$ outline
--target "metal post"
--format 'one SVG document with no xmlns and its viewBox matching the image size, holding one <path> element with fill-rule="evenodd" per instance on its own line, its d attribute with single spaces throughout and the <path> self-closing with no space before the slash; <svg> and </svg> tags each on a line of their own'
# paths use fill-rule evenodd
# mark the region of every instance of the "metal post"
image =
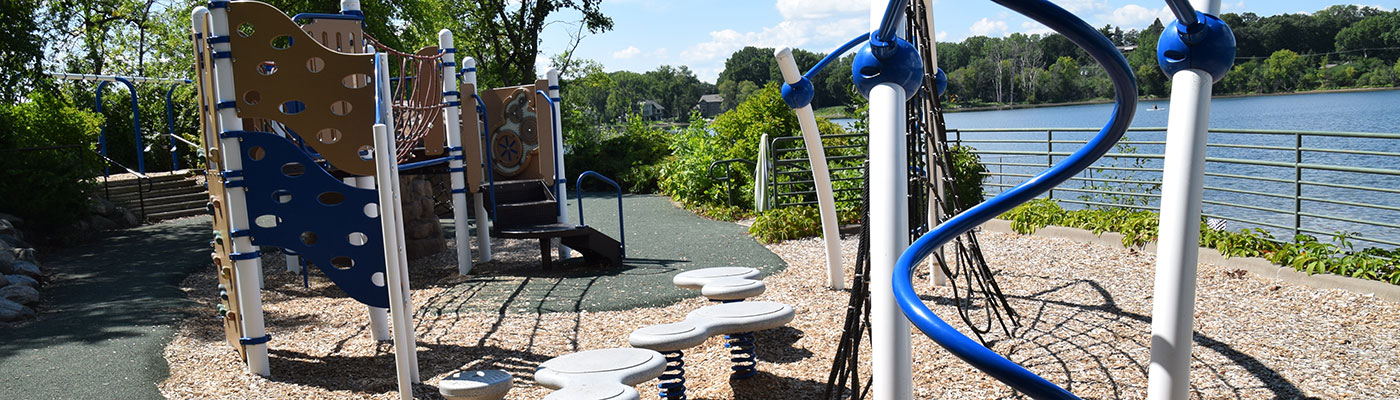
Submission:
<svg viewBox="0 0 1400 400">
<path fill-rule="evenodd" d="M 808 104 L 794 110 L 797 114 L 811 169 L 825 244 L 828 287 L 835 290 L 845 289 L 845 281 L 842 261 L 838 223 L 832 184 L 828 165 L 812 107 Z M 791 84 L 799 83 L 801 76 L 790 48 L 781 48 L 774 53 L 785 82 Z"/>
<path fill-rule="evenodd" d="M 1295 237 L 1301 233 L 1301 219 L 1302 175 L 1302 160 L 1303 137 L 1301 132 L 1295 132 L 1295 161 L 1294 167 L 1295 177 L 1294 186 L 1295 192 L 1294 199 L 1294 233 Z"/>
<path fill-rule="evenodd" d="M 458 269 L 460 275 L 467 275 L 473 267 L 471 257 L 466 200 L 467 193 L 461 136 L 460 105 L 462 97 L 458 91 L 459 87 L 457 81 L 455 62 L 455 51 L 452 33 L 446 29 L 439 31 L 439 47 L 443 53 L 441 61 L 442 67 L 442 82 L 443 102 L 447 105 L 443 112 L 443 122 L 446 128 L 445 133 L 449 150 L 448 154 L 449 178 L 450 182 Z"/>
<path fill-rule="evenodd" d="M 490 231 L 490 218 L 486 210 L 486 195 L 479 190 L 473 194 L 474 213 L 476 222 L 478 258 L 479 262 L 488 262 L 493 260 Z M 477 82 L 476 77 L 476 63 L 473 57 L 464 57 L 462 64 L 463 69 L 462 82 L 475 88 Z M 491 177 L 494 173 L 490 165 L 481 165 L 477 168 L 482 168 L 484 176 Z M 476 93 L 464 93 L 459 99 L 471 98 L 474 102 Z M 473 132 L 480 132 L 484 130 L 479 122 L 477 127 L 474 127 Z M 479 152 L 477 159 L 484 160 L 487 155 Z M 479 134 L 473 136 L 470 140 L 482 141 Z M 490 152 L 482 146 L 477 146 L 481 151 Z M 465 225 L 457 229 L 466 229 Z"/>
<path fill-rule="evenodd" d="M 935 158 L 939 137 L 946 137 L 946 131 L 941 136 L 936 131 L 940 126 L 932 123 L 929 129 L 933 134 L 926 138 L 925 142 L 927 158 L 928 177 L 933 185 L 936 196 L 929 196 L 927 204 L 927 226 L 930 231 L 944 218 L 945 208 L 939 206 L 939 200 L 948 201 L 948 189 L 944 180 L 942 169 L 938 163 L 942 161 Z M 933 0 L 923 0 L 923 5 L 926 13 L 925 20 L 929 25 L 926 30 L 927 36 L 920 39 L 928 43 L 930 65 L 926 66 L 928 72 L 936 74 L 938 66 L 938 58 L 936 50 L 936 31 L 934 27 Z M 929 269 L 930 283 L 934 286 L 946 286 L 948 282 L 941 263 L 948 261 L 941 246 L 936 252 L 938 256 L 929 258 L 926 264 Z M 936 88 L 926 88 L 930 96 L 938 96 Z"/>
<path fill-rule="evenodd" d="M 548 84 L 548 93 L 552 101 L 550 105 L 553 109 L 553 124 L 555 168 L 554 184 L 558 210 L 558 222 L 567 225 L 569 221 L 567 205 L 567 175 L 565 169 L 562 124 L 562 117 L 560 91 L 559 71 L 552 68 L 546 72 Z M 571 256 L 571 250 L 560 241 L 557 247 L 559 260 L 568 260 Z M 582 197 L 576 201 L 583 201 Z"/>
<path fill-rule="evenodd" d="M 375 179 L 379 190 L 379 205 L 386 271 L 386 284 L 389 294 L 398 387 L 401 399 L 408 400 L 413 398 L 414 364 L 412 352 L 416 347 L 416 342 L 412 337 L 412 314 L 404 304 L 408 295 L 405 284 L 407 279 L 403 256 L 404 246 L 401 233 L 403 229 L 400 214 L 401 193 L 396 178 L 397 172 L 395 144 L 391 136 L 391 127 L 381 123 L 373 126 L 376 173 Z M 388 82 L 387 54 L 375 54 L 375 83 L 378 87 L 377 99 L 383 121 L 392 124 Z"/>
<path fill-rule="evenodd" d="M 243 334 L 250 338 L 262 338 L 266 336 L 261 299 L 259 277 L 262 269 L 259 257 L 234 261 L 235 273 Z M 232 62 L 231 58 L 215 58 L 213 64 L 214 84 L 216 103 L 235 102 L 239 99 L 234 92 Z M 198 30 L 204 26 L 205 16 L 209 16 L 210 31 L 205 37 L 226 37 L 231 34 L 226 7 L 207 9 L 198 6 L 192 13 L 193 24 Z M 235 231 L 250 229 L 250 223 L 246 205 L 245 191 L 234 188 L 226 192 L 230 228 Z M 267 343 L 244 344 L 244 350 L 249 371 L 260 376 L 270 376 Z M 241 147 L 240 139 L 220 136 L 222 153 L 229 156 L 222 157 L 225 171 L 242 171 Z M 243 130 L 243 123 L 237 114 L 236 107 L 217 108 L 216 119 L 225 132 Z M 246 235 L 233 238 L 232 254 L 256 254 L 258 249 Z M 231 49 L 229 42 L 213 42 L 213 52 L 229 53 Z"/>
<path fill-rule="evenodd" d="M 170 142 L 169 147 L 172 162 L 171 167 L 172 172 L 180 170 L 179 169 L 177 141 L 174 129 L 174 122 L 173 103 L 172 99 L 174 90 L 178 87 L 178 83 L 170 87 L 166 94 L 166 101 L 167 131 Z"/>
<path fill-rule="evenodd" d="M 869 206 L 870 240 L 870 310 L 872 359 L 870 388 L 876 400 L 900 400 L 913 398 L 912 355 L 910 340 L 910 323 L 897 304 L 893 291 L 894 266 L 909 244 L 907 137 L 905 90 L 896 83 L 882 83 L 871 89 L 869 95 Z M 879 30 L 887 0 L 871 0 L 871 31 Z"/>
<path fill-rule="evenodd" d="M 1160 221 L 1154 293 L 1148 393 L 1147 398 L 1153 400 L 1184 400 L 1190 395 L 1190 370 L 1194 306 L 1196 284 L 1205 158 L 1213 78 L 1209 73 L 1196 69 L 1188 69 L 1173 74 L 1160 203 Z M 1219 14 L 1220 0 L 1195 0 L 1193 5 L 1207 14 Z"/>
<path fill-rule="evenodd" d="M 1047 162 L 1046 167 L 1049 168 L 1054 165 L 1053 158 L 1053 130 L 1047 130 L 1047 154 L 1046 152 Z M 1047 191 L 1047 199 L 1054 199 L 1054 188 Z"/>
</svg>

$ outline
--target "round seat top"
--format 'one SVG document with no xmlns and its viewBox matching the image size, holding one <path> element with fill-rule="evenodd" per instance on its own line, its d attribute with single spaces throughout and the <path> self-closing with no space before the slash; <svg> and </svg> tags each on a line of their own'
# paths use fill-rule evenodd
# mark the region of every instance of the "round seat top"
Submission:
<svg viewBox="0 0 1400 400">
<path fill-rule="evenodd" d="M 748 267 L 713 267 L 693 270 L 680 273 L 673 277 L 673 284 L 680 288 L 699 289 L 707 283 L 713 280 L 721 278 L 734 278 L 757 279 L 761 276 L 760 272 L 756 269 Z"/>
<path fill-rule="evenodd" d="M 548 369 L 561 374 L 586 374 L 608 372 L 625 370 L 640 366 L 652 360 L 655 356 L 650 352 L 633 349 L 618 348 L 614 349 L 601 349 L 569 354 L 549 360 L 540 365 L 540 369 Z"/>
<path fill-rule="evenodd" d="M 688 318 L 680 322 L 647 326 L 634 331 L 628 336 L 629 344 L 635 347 L 661 351 L 674 351 L 687 349 L 703 344 L 710 335 L 703 327 L 696 324 L 696 320 Z"/>
<path fill-rule="evenodd" d="M 741 300 L 762 294 L 766 291 L 766 286 L 762 281 L 744 278 L 732 277 L 726 277 L 713 280 L 703 285 L 701 289 L 702 295 L 711 300 Z"/>
<path fill-rule="evenodd" d="M 634 331 L 628 336 L 629 343 L 634 346 L 659 351 L 674 351 L 687 349 L 703 343 L 708 337 L 724 334 L 759 331 L 781 327 L 791 321 L 796 316 L 793 307 L 781 303 L 761 301 L 759 302 L 738 302 L 706 306 L 689 313 L 683 321 L 676 323 L 648 326 Z"/>
<path fill-rule="evenodd" d="M 495 400 L 503 398 L 513 385 L 512 377 L 508 373 L 498 370 L 481 370 L 479 371 L 460 371 L 443 378 L 439 384 L 439 391 L 446 399 L 463 400 Z"/>
</svg>

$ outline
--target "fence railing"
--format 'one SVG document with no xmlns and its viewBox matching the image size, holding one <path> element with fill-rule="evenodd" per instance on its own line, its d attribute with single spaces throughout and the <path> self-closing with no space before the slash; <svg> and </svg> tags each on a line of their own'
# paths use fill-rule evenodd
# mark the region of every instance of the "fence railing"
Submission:
<svg viewBox="0 0 1400 400">
<path fill-rule="evenodd" d="M 1311 234 L 1329 237 L 1343 231 L 1353 240 L 1400 247 L 1400 151 L 1400 134 L 1232 129 L 1210 129 L 1207 150 L 1203 207 L 1205 216 L 1242 224 L 1247 228 L 1260 228 L 1275 234 Z M 1045 195 L 1061 202 L 1086 207 L 1115 207 L 1155 210 L 1158 204 L 1166 128 L 1132 128 L 1116 150 L 1104 156 L 1098 163 Z M 1077 150 L 1097 128 L 1029 128 L 1021 129 L 949 129 L 952 144 L 971 147 L 989 171 L 985 185 L 988 197 L 1013 187 Z"/>
<path fill-rule="evenodd" d="M 806 150 L 802 135 L 770 138 L 767 157 L 769 161 L 769 179 L 765 183 L 768 187 L 769 204 L 773 208 L 798 205 L 817 205 L 810 160 L 805 154 Z M 858 208 L 861 202 L 863 178 L 862 172 L 867 150 L 867 136 L 862 134 L 820 135 L 831 176 L 833 192 L 838 209 Z"/>
</svg>

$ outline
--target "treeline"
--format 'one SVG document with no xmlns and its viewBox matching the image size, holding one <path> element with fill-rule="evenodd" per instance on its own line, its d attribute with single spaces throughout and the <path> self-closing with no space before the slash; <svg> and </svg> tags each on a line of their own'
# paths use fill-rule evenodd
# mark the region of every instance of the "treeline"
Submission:
<svg viewBox="0 0 1400 400">
<path fill-rule="evenodd" d="M 604 72 L 601 65 L 591 60 L 580 60 L 562 79 L 561 90 L 566 111 L 572 113 L 570 117 L 584 120 L 594 124 L 603 124 L 624 122 L 627 116 L 640 113 L 640 102 L 648 100 L 655 101 L 663 107 L 661 118 L 683 120 L 687 118 L 701 96 L 715 92 L 715 85 L 700 81 L 687 66 L 674 67 L 663 65 L 652 71 L 641 73 L 629 71 Z"/>
<path fill-rule="evenodd" d="M 1337 5 L 1309 14 L 1286 14 L 1264 17 L 1251 13 L 1226 13 L 1220 17 L 1230 25 L 1238 41 L 1236 66 L 1215 89 L 1216 94 L 1239 94 L 1354 87 L 1379 87 L 1400 86 L 1400 12 L 1350 5 Z M 949 75 L 949 98 L 954 106 L 1064 102 L 1106 98 L 1112 95 L 1108 78 L 1088 55 L 1060 34 L 1032 35 L 1016 33 L 1003 38 L 975 36 L 958 43 L 938 43 L 939 64 Z M 1099 31 L 1121 48 L 1137 76 L 1142 96 L 1163 97 L 1169 93 L 1168 78 L 1159 70 L 1156 58 L 1156 43 L 1164 27 L 1160 19 L 1146 28 L 1123 31 L 1121 27 L 1105 26 Z"/>
</svg>

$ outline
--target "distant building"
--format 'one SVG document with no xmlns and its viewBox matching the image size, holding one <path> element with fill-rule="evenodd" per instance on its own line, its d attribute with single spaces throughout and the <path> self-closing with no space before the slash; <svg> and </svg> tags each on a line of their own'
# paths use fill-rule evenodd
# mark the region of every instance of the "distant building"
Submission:
<svg viewBox="0 0 1400 400">
<path fill-rule="evenodd" d="M 703 118 L 711 118 L 722 112 L 722 107 L 723 97 L 719 94 L 708 94 L 700 97 L 697 107 Z"/>
<path fill-rule="evenodd" d="M 645 100 L 637 103 L 641 116 L 644 120 L 651 121 L 661 120 L 665 115 L 665 108 L 657 102 L 652 100 Z"/>
</svg>

